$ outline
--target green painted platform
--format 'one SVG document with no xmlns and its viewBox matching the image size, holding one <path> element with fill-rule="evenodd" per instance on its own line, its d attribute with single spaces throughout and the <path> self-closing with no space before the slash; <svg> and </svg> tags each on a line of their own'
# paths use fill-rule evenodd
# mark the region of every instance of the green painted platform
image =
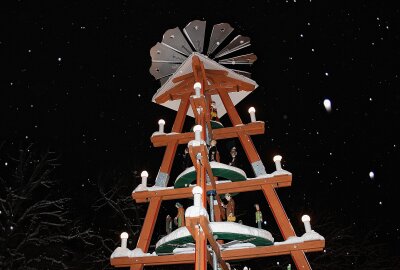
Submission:
<svg viewBox="0 0 400 270">
<path fill-rule="evenodd" d="M 234 181 L 243 181 L 247 179 L 246 173 L 242 170 L 238 168 L 217 162 L 209 162 L 214 176 L 219 177 L 223 179 Z M 186 187 L 193 183 L 196 179 L 196 172 L 194 166 L 192 166 L 180 174 L 175 181 L 174 186 L 176 188 L 181 188 Z"/>
<path fill-rule="evenodd" d="M 236 240 L 245 243 L 250 243 L 256 246 L 266 246 L 273 245 L 274 240 L 269 232 L 264 230 L 255 228 L 240 224 L 231 222 L 211 222 L 210 225 L 213 232 L 213 235 L 217 237 L 217 239 L 226 241 L 227 242 Z M 159 255 L 167 254 L 171 254 L 175 248 L 183 248 L 194 243 L 194 241 L 192 237 L 185 227 L 181 227 L 176 230 L 169 235 L 166 236 L 157 243 L 155 252 Z M 236 232 L 235 229 L 230 227 L 236 227 L 240 229 Z M 232 232 L 228 232 L 229 229 Z"/>
</svg>

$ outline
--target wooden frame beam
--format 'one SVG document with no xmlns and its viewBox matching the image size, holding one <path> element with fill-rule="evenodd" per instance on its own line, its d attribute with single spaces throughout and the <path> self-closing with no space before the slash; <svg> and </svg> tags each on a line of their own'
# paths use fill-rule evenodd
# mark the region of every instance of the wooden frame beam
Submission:
<svg viewBox="0 0 400 270">
<path fill-rule="evenodd" d="M 289 220 L 276 192 L 275 188 L 271 185 L 263 185 L 262 189 L 272 212 L 280 230 L 285 240 L 292 236 L 297 236 Z M 291 252 L 291 256 L 296 265 L 297 269 L 311 270 L 311 266 L 309 264 L 304 252 L 300 250 Z"/>
<path fill-rule="evenodd" d="M 247 133 L 239 132 L 238 136 L 243 148 L 253 168 L 253 170 L 256 176 L 262 175 L 266 173 L 265 168 L 252 141 L 251 137 Z M 233 125 L 237 126 L 242 124 L 242 121 L 231 99 L 226 91 L 219 90 L 218 93 L 225 107 L 228 114 Z"/>
<path fill-rule="evenodd" d="M 292 244 L 285 244 L 268 246 L 221 251 L 222 258 L 226 261 L 257 258 L 274 256 L 289 255 L 293 252 L 315 252 L 322 251 L 325 246 L 325 240 L 314 240 Z M 135 264 L 154 265 L 163 265 L 186 264 L 193 264 L 195 260 L 195 256 L 194 252 L 189 254 L 181 254 L 173 255 L 155 256 L 133 257 L 134 258 L 125 257 L 115 258 L 111 259 L 111 265 L 118 267 L 128 267 Z"/>
<path fill-rule="evenodd" d="M 251 180 L 242 181 L 234 182 L 228 182 L 216 184 L 216 189 L 218 194 L 255 191 L 257 190 L 261 190 L 263 185 L 271 185 L 277 188 L 282 187 L 286 187 L 291 186 L 292 180 L 292 175 L 278 175 L 273 177 L 267 178 L 259 178 Z M 192 187 L 182 188 L 177 189 L 171 188 L 161 190 L 147 191 L 140 191 L 132 193 L 132 198 L 138 203 L 145 203 L 150 201 L 154 197 L 160 197 L 164 200 L 170 200 L 188 198 L 194 197 L 192 193 L 193 186 Z M 207 191 L 215 189 L 210 185 L 205 186 Z"/>
<path fill-rule="evenodd" d="M 150 201 L 147 212 L 137 244 L 137 248 L 141 248 L 143 252 L 147 252 L 149 247 L 151 238 L 157 218 L 159 211 L 161 203 L 161 198 L 159 197 L 153 197 Z"/>
<path fill-rule="evenodd" d="M 171 169 L 176 152 L 178 145 L 178 141 L 174 139 L 167 141 L 167 147 L 158 173 L 156 179 L 156 185 L 161 186 L 167 186 Z M 189 99 L 190 95 L 188 95 L 182 99 L 172 128 L 172 132 L 177 132 L 177 133 L 181 132 L 184 124 L 185 117 L 189 107 L 190 102 Z"/>
<path fill-rule="evenodd" d="M 228 127 L 216 129 L 212 129 L 212 135 L 213 139 L 218 140 L 224 139 L 235 138 L 239 136 L 238 133 L 242 134 L 251 135 L 255 135 L 264 134 L 265 130 L 265 123 L 258 120 L 257 122 L 240 125 L 232 127 Z M 167 146 L 170 141 L 177 141 L 178 144 L 186 144 L 190 141 L 194 139 L 194 132 L 186 132 L 184 133 L 155 135 L 151 137 L 151 141 L 154 147 L 158 147 Z"/>
<path fill-rule="evenodd" d="M 209 223 L 208 219 L 204 216 L 200 216 L 199 220 L 201 227 L 203 230 L 207 238 L 207 239 L 211 246 L 214 252 L 218 262 L 222 268 L 224 270 L 229 270 L 229 269 L 226 263 L 223 258 L 222 258 L 220 249 L 215 239 L 214 238 L 213 233 L 210 227 L 209 228 Z"/>
</svg>

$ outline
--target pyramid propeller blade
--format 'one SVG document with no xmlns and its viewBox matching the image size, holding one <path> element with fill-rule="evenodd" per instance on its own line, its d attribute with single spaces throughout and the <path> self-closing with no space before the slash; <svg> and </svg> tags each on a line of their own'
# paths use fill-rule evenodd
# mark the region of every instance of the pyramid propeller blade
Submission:
<svg viewBox="0 0 400 270">
<path fill-rule="evenodd" d="M 168 30 L 164 33 L 162 43 L 183 54 L 187 56 L 188 56 L 193 52 L 190 46 L 186 40 L 182 33 L 178 27 L 171 29 Z"/>
<path fill-rule="evenodd" d="M 206 21 L 195 20 L 195 21 L 190 22 L 183 30 L 184 33 L 196 51 L 202 53 L 203 51 L 204 41 L 206 26 Z"/>
<path fill-rule="evenodd" d="M 226 55 L 239 50 L 246 47 L 250 46 L 250 39 L 251 38 L 239 35 L 238 35 L 223 49 L 215 56 L 215 58 L 219 58 Z"/>
<path fill-rule="evenodd" d="M 161 84 L 161 86 L 165 84 L 168 80 L 170 77 L 171 76 L 167 76 L 165 77 L 159 79 L 159 80 Z"/>
<path fill-rule="evenodd" d="M 251 73 L 249 72 L 244 71 L 240 70 L 232 69 L 231 70 L 237 73 L 246 77 L 251 78 Z"/>
<path fill-rule="evenodd" d="M 238 64 L 253 64 L 257 59 L 256 55 L 252 53 L 244 55 L 243 55 L 225 59 L 218 61 L 221 64 L 229 64 L 233 65 Z"/>
<path fill-rule="evenodd" d="M 153 62 L 161 62 L 178 63 L 182 63 L 187 57 L 173 50 L 169 47 L 161 43 L 158 43 L 150 49 L 150 54 Z"/>
<path fill-rule="evenodd" d="M 213 26 L 213 28 L 210 39 L 207 55 L 209 55 L 214 52 L 217 48 L 229 35 L 234 29 L 227 23 L 221 23 Z"/>
<path fill-rule="evenodd" d="M 164 77 L 168 76 L 172 74 L 178 69 L 181 64 L 177 63 L 173 63 L 157 62 L 152 62 L 152 64 L 149 71 L 155 78 L 156 79 L 160 79 Z"/>
</svg>

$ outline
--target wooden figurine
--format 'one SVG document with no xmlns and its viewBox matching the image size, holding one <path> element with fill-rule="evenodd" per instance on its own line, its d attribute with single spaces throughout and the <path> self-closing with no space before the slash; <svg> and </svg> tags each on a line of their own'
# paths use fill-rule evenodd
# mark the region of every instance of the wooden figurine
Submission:
<svg viewBox="0 0 400 270">
<path fill-rule="evenodd" d="M 166 233 L 169 234 L 172 232 L 172 219 L 170 215 L 167 215 L 166 218 Z"/>
<path fill-rule="evenodd" d="M 259 229 L 261 229 L 261 226 L 263 221 L 262 212 L 260 211 L 259 204 L 255 204 L 254 206 L 256 209 L 255 216 L 255 220 L 257 224 Z"/>
<path fill-rule="evenodd" d="M 209 151 L 209 161 L 215 161 L 219 162 L 220 159 L 218 150 L 216 146 L 217 142 L 216 140 L 211 140 Z"/>
<path fill-rule="evenodd" d="M 211 120 L 215 121 L 219 121 L 217 110 L 216 104 L 215 101 L 211 101 L 211 106 L 210 110 Z"/>
<path fill-rule="evenodd" d="M 174 222 L 176 226 L 181 227 L 185 226 L 185 212 L 183 206 L 183 205 L 178 202 L 175 205 L 178 210 L 176 217 L 174 218 Z"/>
<path fill-rule="evenodd" d="M 229 202 L 226 204 L 222 204 L 222 206 L 226 209 L 226 213 L 227 221 L 234 222 L 236 221 L 235 210 L 235 203 L 233 199 L 229 193 L 226 193 L 225 195 L 225 199 Z"/>
<path fill-rule="evenodd" d="M 183 154 L 182 155 L 182 166 L 181 164 L 182 170 L 184 170 L 192 166 L 192 161 L 190 156 L 188 147 L 186 147 Z"/>
<path fill-rule="evenodd" d="M 239 167 L 237 156 L 237 152 L 236 147 L 232 147 L 230 151 L 230 154 L 232 159 L 229 163 L 228 165 L 236 167 Z"/>
</svg>

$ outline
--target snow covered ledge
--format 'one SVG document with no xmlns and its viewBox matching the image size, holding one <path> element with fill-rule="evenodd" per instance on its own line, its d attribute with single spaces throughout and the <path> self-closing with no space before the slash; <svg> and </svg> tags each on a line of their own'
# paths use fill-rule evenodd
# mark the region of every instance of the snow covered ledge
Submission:
<svg viewBox="0 0 400 270">
<path fill-rule="evenodd" d="M 276 171 L 271 174 L 272 175 L 274 176 L 279 175 L 292 175 L 291 173 L 285 170 L 283 170 L 281 164 L 282 156 L 278 155 L 275 155 L 273 159 L 274 162 L 276 167 Z"/>
<path fill-rule="evenodd" d="M 307 241 L 324 240 L 326 239 L 318 233 L 313 230 L 312 230 L 309 232 L 304 233 L 301 237 L 296 236 L 292 236 L 290 237 L 286 240 L 281 242 L 275 242 L 274 245 L 280 245 L 289 244 L 302 243 Z"/>
<path fill-rule="evenodd" d="M 123 232 L 120 237 L 121 237 L 121 246 L 116 248 L 112 254 L 111 257 L 111 259 L 119 257 L 133 257 L 152 256 L 156 256 L 156 254 L 155 253 L 151 254 L 149 253 L 145 253 L 139 248 L 137 248 L 132 251 L 127 248 L 127 244 L 128 234 L 129 233 Z"/>
<path fill-rule="evenodd" d="M 153 256 L 157 256 L 157 254 L 155 252 L 151 253 L 145 253 L 139 248 L 135 248 L 134 250 L 130 250 L 126 248 L 124 250 L 120 247 L 119 247 L 112 253 L 111 258 L 111 259 L 121 257 L 138 257 Z"/>
<path fill-rule="evenodd" d="M 209 218 L 207 211 L 204 207 L 201 206 L 201 195 L 203 192 L 202 188 L 198 186 L 197 186 L 192 189 L 192 193 L 194 194 L 194 205 L 189 207 L 185 212 L 185 217 L 196 217 L 203 216 L 207 217 L 208 220 Z"/>
<path fill-rule="evenodd" d="M 144 191 L 152 191 L 170 189 L 174 187 L 161 187 L 157 186 L 147 187 L 147 179 L 149 175 L 147 171 L 142 171 L 141 176 L 142 180 L 141 184 L 140 184 L 134 189 L 132 193 Z"/>
<path fill-rule="evenodd" d="M 325 240 L 324 237 L 319 234 L 313 230 L 311 228 L 311 223 L 310 225 L 311 217 L 307 215 L 303 215 L 302 217 L 302 221 L 304 224 L 305 228 L 305 232 L 301 237 L 293 236 L 282 242 L 275 242 L 275 245 L 289 244 L 306 242 L 307 241 L 321 240 Z"/>
</svg>

